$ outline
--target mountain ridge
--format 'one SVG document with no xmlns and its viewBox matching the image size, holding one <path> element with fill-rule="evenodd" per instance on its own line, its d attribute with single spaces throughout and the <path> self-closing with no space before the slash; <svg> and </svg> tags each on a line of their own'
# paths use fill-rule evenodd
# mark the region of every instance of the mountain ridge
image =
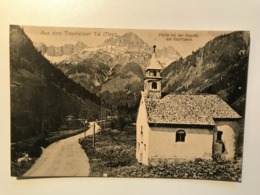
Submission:
<svg viewBox="0 0 260 195">
<path fill-rule="evenodd" d="M 174 62 L 164 69 L 162 73 L 163 79 L 163 92 L 168 93 L 172 91 L 190 93 L 207 93 L 218 94 L 223 99 L 231 105 L 242 96 L 246 94 L 247 75 L 249 52 L 249 32 L 244 32 L 236 31 L 225 35 L 221 35 L 208 42 L 204 47 L 200 48 L 185 58 Z M 240 105 L 234 103 L 236 110 L 244 110 L 245 102 L 240 102 Z M 244 111 L 239 113 L 243 115 Z"/>
<path fill-rule="evenodd" d="M 47 46 L 42 42 L 37 43 L 33 43 L 37 50 L 41 52 L 42 54 L 42 55 L 55 56 L 71 55 L 71 54 L 79 52 L 86 48 L 87 46 L 86 44 L 80 41 L 79 41 L 75 44 L 65 44 L 62 46 L 52 46 L 54 45 Z"/>
<path fill-rule="evenodd" d="M 95 95 L 89 92 L 81 86 L 68 78 L 58 69 L 53 66 L 50 62 L 43 57 L 40 52 L 35 49 L 32 42 L 24 32 L 22 28 L 15 25 L 10 25 L 10 63 L 11 99 L 11 138 L 12 142 L 34 136 L 38 134 L 42 131 L 44 125 L 45 130 L 51 131 L 55 130 L 57 131 L 67 115 L 72 114 L 76 116 L 82 117 L 90 119 L 98 117 L 97 109 L 99 108 L 100 102 L 99 98 Z"/>
</svg>

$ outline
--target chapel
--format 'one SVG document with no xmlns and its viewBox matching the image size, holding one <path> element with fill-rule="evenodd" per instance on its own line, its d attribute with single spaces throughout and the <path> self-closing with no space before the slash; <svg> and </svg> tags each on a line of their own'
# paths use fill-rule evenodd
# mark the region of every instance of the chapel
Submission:
<svg viewBox="0 0 260 195">
<path fill-rule="evenodd" d="M 231 159 L 235 156 L 238 122 L 242 117 L 235 111 L 223 100 L 218 95 L 208 94 L 182 94 L 172 93 L 162 97 L 162 80 L 161 73 L 162 67 L 156 57 L 155 45 L 149 65 L 145 70 L 144 89 L 141 93 L 141 97 L 136 124 L 136 157 L 138 162 L 146 165 L 155 164 L 162 162 L 170 162 L 190 160 L 197 158 L 210 159 L 215 155 L 219 155 L 223 158 L 227 159 Z"/>
</svg>

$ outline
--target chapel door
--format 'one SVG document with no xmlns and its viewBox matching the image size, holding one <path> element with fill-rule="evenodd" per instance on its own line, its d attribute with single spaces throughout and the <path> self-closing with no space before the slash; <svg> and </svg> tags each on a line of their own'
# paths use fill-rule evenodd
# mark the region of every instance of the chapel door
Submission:
<svg viewBox="0 0 260 195">
<path fill-rule="evenodd" d="M 140 163 L 144 162 L 143 161 L 143 153 L 140 153 Z"/>
</svg>

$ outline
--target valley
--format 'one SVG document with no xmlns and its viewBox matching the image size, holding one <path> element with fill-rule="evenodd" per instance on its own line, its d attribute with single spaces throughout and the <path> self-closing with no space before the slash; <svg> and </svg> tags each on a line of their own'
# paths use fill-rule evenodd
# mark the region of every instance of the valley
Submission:
<svg viewBox="0 0 260 195">
<path fill-rule="evenodd" d="M 151 57 L 151 47 L 135 34 L 130 32 L 124 34 L 121 36 L 114 36 L 105 40 L 104 42 L 96 47 L 89 47 L 84 44 L 69 45 L 72 47 L 80 48 L 76 46 L 81 45 L 80 50 L 70 49 L 69 51 L 76 51 L 71 53 L 67 52 L 64 48 L 68 48 L 68 44 L 58 47 L 46 46 L 42 43 L 34 43 L 35 47 L 51 62 L 67 76 L 84 87 L 91 92 L 97 94 L 101 97 L 106 97 L 105 100 L 108 100 L 108 104 L 114 103 L 116 102 L 111 102 L 113 97 L 118 93 L 126 93 L 137 100 L 140 95 L 140 90 L 142 87 L 141 81 L 143 78 L 144 70 L 148 63 Z M 172 62 L 179 59 L 181 57 L 180 53 L 171 46 L 157 50 L 157 56 L 163 67 L 167 67 Z M 122 106 L 128 104 L 133 107 L 134 103 L 126 100 L 127 101 L 120 101 L 116 106 Z M 138 90 L 130 90 L 130 86 L 137 85 Z"/>
</svg>

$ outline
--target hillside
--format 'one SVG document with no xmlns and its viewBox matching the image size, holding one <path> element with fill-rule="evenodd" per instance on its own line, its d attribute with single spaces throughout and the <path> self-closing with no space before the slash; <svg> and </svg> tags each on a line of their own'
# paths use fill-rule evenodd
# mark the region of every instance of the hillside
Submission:
<svg viewBox="0 0 260 195">
<path fill-rule="evenodd" d="M 72 114 L 76 116 L 91 119 L 97 118 L 98 114 L 96 111 L 100 102 L 99 98 L 95 95 L 89 92 L 81 86 L 65 76 L 60 70 L 56 68 L 47 60 L 42 56 L 40 52 L 36 50 L 31 41 L 20 27 L 12 25 L 10 28 L 10 50 L 11 94 L 11 141 L 14 142 L 34 136 L 42 132 L 43 127 L 45 131 L 57 131 L 67 115 Z"/>
<path fill-rule="evenodd" d="M 104 99 L 105 103 L 108 105 L 124 106 L 127 105 L 127 107 L 131 107 L 137 105 L 140 98 L 140 91 L 143 90 L 143 72 L 139 65 L 135 63 L 128 63 L 124 68 L 120 73 L 120 74 L 102 84 L 99 94 L 100 98 Z"/>
<path fill-rule="evenodd" d="M 245 99 L 247 79 L 247 75 L 249 52 L 249 32 L 234 32 L 229 34 L 220 36 L 207 43 L 204 47 L 197 50 L 187 57 L 174 62 L 162 71 L 163 83 L 163 92 L 166 93 L 175 92 L 198 93 L 206 93 L 217 94 L 227 102 L 243 115 L 245 110 Z"/>
</svg>

